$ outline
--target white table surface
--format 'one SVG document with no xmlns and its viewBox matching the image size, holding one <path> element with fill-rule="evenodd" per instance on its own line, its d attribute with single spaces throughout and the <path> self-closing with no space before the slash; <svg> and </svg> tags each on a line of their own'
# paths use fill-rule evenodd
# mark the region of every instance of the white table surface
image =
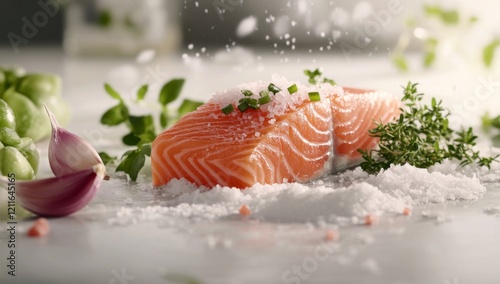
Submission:
<svg viewBox="0 0 500 284">
<path fill-rule="evenodd" d="M 0 231 L 0 283 L 199 283 L 168 280 L 166 275 L 186 275 L 199 279 L 201 283 L 414 283 L 439 284 L 500 283 L 500 217 L 483 213 L 485 207 L 500 206 L 499 182 L 486 184 L 488 191 L 478 202 L 459 201 L 416 207 L 411 217 L 396 216 L 383 219 L 381 224 L 375 227 L 353 226 L 342 228 L 340 241 L 331 245 L 334 249 L 298 282 L 285 282 L 282 278 L 285 272 L 308 261 L 323 244 L 323 230 L 310 224 L 281 224 L 230 219 L 202 222 L 173 217 L 169 222 L 142 222 L 121 226 L 109 226 L 107 222 L 124 203 L 125 197 L 132 197 L 134 206 L 145 207 L 154 200 L 151 194 L 123 181 L 119 183 L 104 183 L 96 197 L 85 210 L 64 218 L 50 219 L 51 231 L 49 236 L 42 238 L 28 238 L 25 232 L 34 219 L 23 220 L 18 224 L 17 245 L 17 277 L 8 276 L 6 271 L 7 235 L 5 228 Z M 463 68 L 447 68 L 430 72 L 416 71 L 401 75 L 388 63 L 386 56 L 348 59 L 340 55 L 314 54 L 301 54 L 278 56 L 267 53 L 255 52 L 257 56 L 241 63 L 204 60 L 202 64 L 183 62 L 180 55 L 156 58 L 152 63 L 137 65 L 132 58 L 118 58 L 66 57 L 59 49 L 25 49 L 16 54 L 8 49 L 0 50 L 0 64 L 20 64 L 30 71 L 59 73 L 64 79 L 64 96 L 73 108 L 73 117 L 68 129 L 85 137 L 98 149 L 119 153 L 122 149 L 116 138 L 123 134 L 123 129 L 110 130 L 100 127 L 98 121 L 101 114 L 114 103 L 103 91 L 103 82 L 110 82 L 123 92 L 152 77 L 151 70 L 157 69 L 162 82 L 173 77 L 187 77 L 184 96 L 205 101 L 213 92 L 247 81 L 259 79 L 268 80 L 274 72 L 294 79 L 303 79 L 302 70 L 319 66 L 343 85 L 377 88 L 400 93 L 400 86 L 411 80 L 420 82 L 421 90 L 444 99 L 447 106 L 454 107 L 464 103 L 480 83 L 480 78 L 499 79 L 495 74 Z M 487 109 L 498 112 L 500 104 L 499 93 L 496 89 L 494 95 L 480 101 L 479 105 L 460 117 L 467 125 L 478 125 L 478 114 Z M 50 175 L 46 157 L 47 141 L 37 144 L 44 156 L 40 176 Z M 435 212 L 451 219 L 442 223 L 422 216 L 422 211 Z M 139 73 L 126 79 L 117 75 L 133 67 Z M 208 245 L 214 238 L 231 245 Z M 150 180 L 146 172 L 139 180 L 143 184 Z M 150 79 L 153 89 L 161 85 Z"/>
</svg>

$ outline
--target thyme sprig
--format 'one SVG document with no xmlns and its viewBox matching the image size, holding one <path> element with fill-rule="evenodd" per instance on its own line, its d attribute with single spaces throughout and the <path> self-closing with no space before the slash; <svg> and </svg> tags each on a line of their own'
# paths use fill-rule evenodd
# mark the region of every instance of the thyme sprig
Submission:
<svg viewBox="0 0 500 284">
<path fill-rule="evenodd" d="M 407 108 L 401 108 L 401 113 L 398 119 L 388 123 L 377 122 L 375 128 L 369 131 L 370 135 L 379 139 L 378 149 L 366 150 L 358 149 L 364 160 L 361 164 L 361 168 L 368 173 L 377 173 L 382 169 L 387 169 L 393 164 L 399 165 L 409 164 L 419 168 L 427 168 L 446 159 L 457 159 L 462 166 L 469 164 L 476 163 L 481 166 L 490 167 L 491 163 L 497 159 L 499 155 L 492 157 L 482 157 L 479 152 L 472 149 L 476 144 L 477 137 L 473 133 L 472 127 L 458 131 L 450 128 L 448 117 L 451 113 L 441 105 L 442 102 L 432 98 L 430 106 L 422 103 L 423 94 L 418 92 L 417 85 L 410 82 L 404 88 L 404 94 L 402 101 Z"/>
</svg>

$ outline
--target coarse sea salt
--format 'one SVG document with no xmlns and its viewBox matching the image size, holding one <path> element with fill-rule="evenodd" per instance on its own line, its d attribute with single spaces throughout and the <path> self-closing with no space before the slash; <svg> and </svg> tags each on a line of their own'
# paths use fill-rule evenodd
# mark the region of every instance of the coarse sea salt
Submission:
<svg viewBox="0 0 500 284">
<path fill-rule="evenodd" d="M 335 94 L 342 95 L 344 92 L 342 88 L 338 86 L 333 86 L 329 84 L 321 84 L 316 86 L 312 85 L 305 85 L 297 81 L 290 81 L 280 76 L 275 75 L 268 81 L 258 81 L 242 84 L 234 88 L 219 92 L 216 92 L 208 102 L 211 103 L 218 104 L 221 108 L 226 106 L 229 104 L 238 105 L 238 101 L 243 97 L 241 90 L 248 90 L 252 91 L 254 95 L 250 97 L 257 99 L 260 97 L 259 92 L 267 90 L 270 83 L 274 84 L 282 90 L 273 95 L 271 93 L 271 101 L 267 104 L 259 106 L 266 113 L 270 123 L 274 122 L 273 118 L 277 116 L 285 114 L 285 112 L 295 109 L 305 101 L 309 100 L 308 92 L 319 92 L 322 100 L 326 102 L 328 98 Z M 294 84 L 297 86 L 298 91 L 291 95 L 288 93 L 287 88 Z"/>
<path fill-rule="evenodd" d="M 367 215 L 380 216 L 386 214 L 403 214 L 405 208 L 430 203 L 442 203 L 448 200 L 477 200 L 487 191 L 476 175 L 487 172 L 482 168 L 469 169 L 466 174 L 455 172 L 451 174 L 446 172 L 455 167 L 458 163 L 448 161 L 432 169 L 421 169 L 408 165 L 394 166 L 376 175 L 369 176 L 359 168 L 337 175 L 307 184 L 289 183 L 267 185 L 257 184 L 243 190 L 233 188 L 217 186 L 213 188 L 199 187 L 185 180 L 173 180 L 159 189 L 151 189 L 156 201 L 161 205 L 134 208 L 126 207 L 120 209 L 115 217 L 107 221 L 111 224 L 121 225 L 153 220 L 158 220 L 179 217 L 189 220 L 219 220 L 238 216 L 241 205 L 246 204 L 252 212 L 251 218 L 268 222 L 294 223 L 323 222 L 342 225 L 359 224 Z"/>
</svg>

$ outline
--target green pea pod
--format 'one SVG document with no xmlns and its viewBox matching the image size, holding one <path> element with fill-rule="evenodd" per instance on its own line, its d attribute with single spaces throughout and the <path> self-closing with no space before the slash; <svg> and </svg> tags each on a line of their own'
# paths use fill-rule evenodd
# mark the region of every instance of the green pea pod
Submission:
<svg viewBox="0 0 500 284">
<path fill-rule="evenodd" d="M 15 129 L 15 118 L 13 110 L 10 107 L 4 100 L 0 99 L 0 127 L 5 127 L 16 130 Z M 0 74 L 4 74 L 2 73 L 0 73 Z"/>
<path fill-rule="evenodd" d="M 1 174 L 5 176 L 12 173 L 15 173 L 17 179 L 22 180 L 30 180 L 34 178 L 35 172 L 27 158 L 17 149 L 11 146 L 6 146 L 0 150 L 0 170 Z"/>
</svg>

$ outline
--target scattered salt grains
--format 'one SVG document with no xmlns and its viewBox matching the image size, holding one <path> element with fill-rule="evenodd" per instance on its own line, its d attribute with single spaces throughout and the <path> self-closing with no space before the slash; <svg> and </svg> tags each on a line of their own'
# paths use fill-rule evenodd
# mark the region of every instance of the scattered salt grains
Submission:
<svg viewBox="0 0 500 284">
<path fill-rule="evenodd" d="M 394 166 L 376 176 L 370 176 L 358 169 L 341 174 L 341 181 L 319 180 L 309 184 L 289 183 L 269 185 L 257 184 L 244 190 L 219 186 L 212 188 L 198 187 L 184 180 L 173 180 L 157 191 L 159 200 L 163 206 L 149 206 L 145 208 L 122 207 L 118 210 L 115 217 L 108 220 L 109 225 L 124 225 L 170 217 L 180 217 L 195 220 L 216 220 L 232 215 L 240 209 L 242 203 L 252 209 L 252 217 L 262 221 L 290 223 L 297 222 L 327 222 L 342 225 L 366 224 L 366 216 L 382 216 L 386 213 L 397 214 L 406 214 L 407 210 L 413 206 L 430 203 L 442 203 L 448 200 L 476 200 L 484 193 L 485 189 L 477 178 L 447 174 L 436 171 L 431 172 L 410 166 L 403 166 Z M 436 221 L 438 224 L 451 221 L 451 217 L 424 211 L 421 218 Z M 498 212 L 500 208 L 495 207 L 484 212 Z"/>
<path fill-rule="evenodd" d="M 423 220 L 428 220 L 435 221 L 436 224 L 441 224 L 448 223 L 452 221 L 452 217 L 450 216 L 445 215 L 442 213 L 435 212 L 429 211 L 422 211 L 421 216 Z"/>
<path fill-rule="evenodd" d="M 483 209 L 483 212 L 488 215 L 492 215 L 499 216 L 500 218 L 500 206 L 495 206 L 497 207 L 487 207 Z"/>
<path fill-rule="evenodd" d="M 223 238 L 219 238 L 215 236 L 211 235 L 208 235 L 206 239 L 207 246 L 211 249 L 221 248 L 228 249 L 232 247 L 233 245 L 233 241 L 229 239 Z"/>
<path fill-rule="evenodd" d="M 361 269 L 372 274 L 380 274 L 381 272 L 378 263 L 373 258 L 369 258 L 361 262 Z"/>
</svg>

